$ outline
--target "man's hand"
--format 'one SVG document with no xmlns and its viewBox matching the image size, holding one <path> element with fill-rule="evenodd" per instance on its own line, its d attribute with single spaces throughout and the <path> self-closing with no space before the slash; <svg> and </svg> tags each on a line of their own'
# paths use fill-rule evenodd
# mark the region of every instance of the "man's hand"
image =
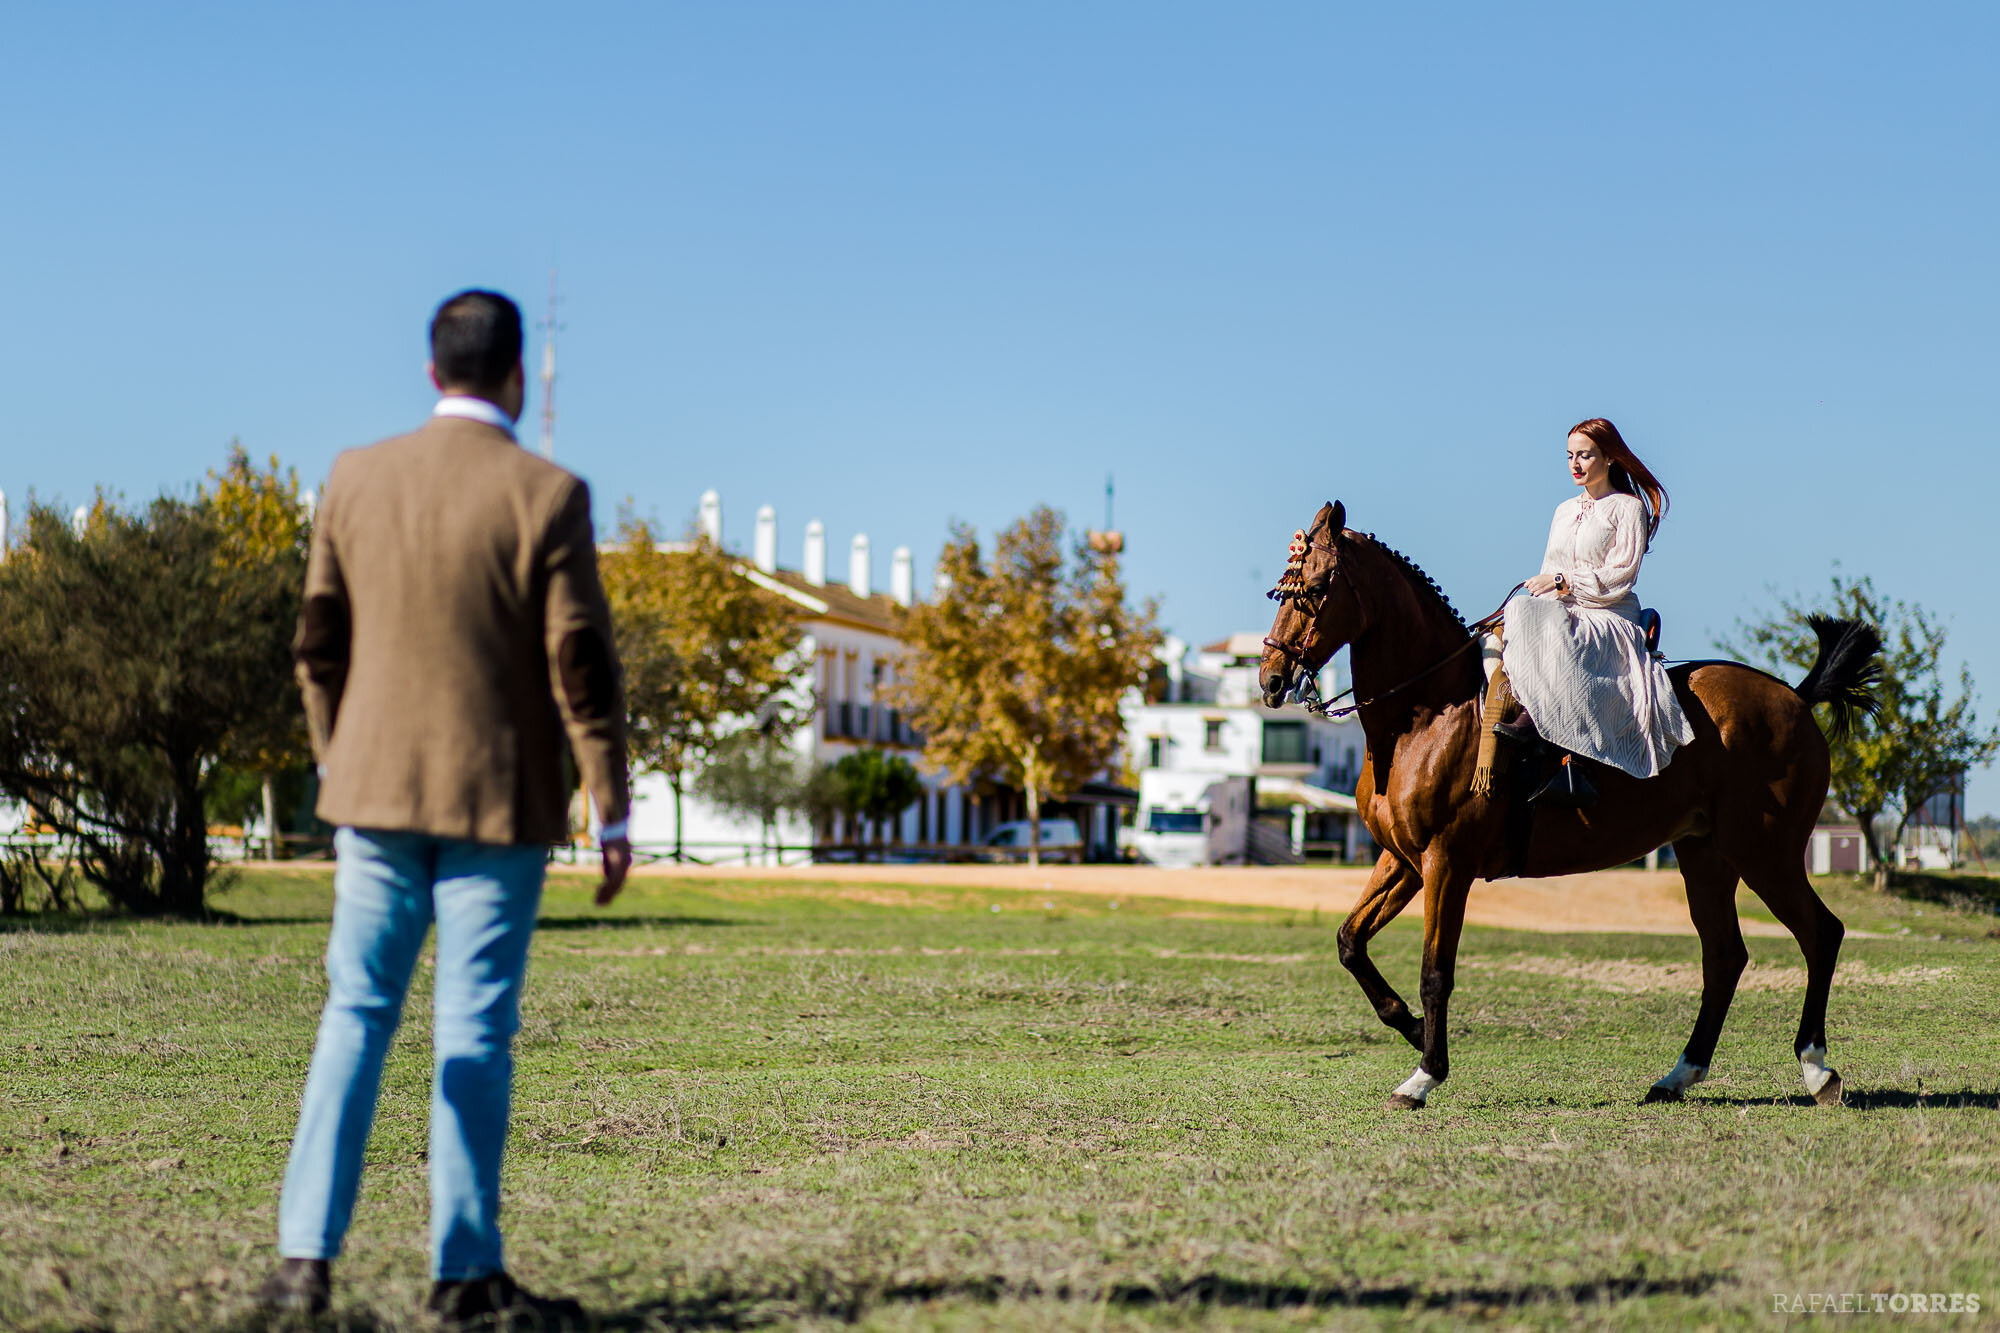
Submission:
<svg viewBox="0 0 2000 1333">
<path fill-rule="evenodd" d="M 1538 574 L 1525 581 L 1524 588 L 1529 594 L 1539 596 L 1555 592 L 1558 588 L 1556 576 L 1549 574 Z"/>
<path fill-rule="evenodd" d="M 629 840 L 618 838 L 605 841 L 601 844 L 603 879 L 596 891 L 595 902 L 598 906 L 608 905 L 617 897 L 623 887 L 632 862 L 632 852 Z"/>
</svg>

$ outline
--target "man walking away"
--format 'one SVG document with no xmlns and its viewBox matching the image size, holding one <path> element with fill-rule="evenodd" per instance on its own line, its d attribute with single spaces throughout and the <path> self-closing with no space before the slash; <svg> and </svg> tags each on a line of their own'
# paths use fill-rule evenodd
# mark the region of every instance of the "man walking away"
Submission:
<svg viewBox="0 0 2000 1333">
<path fill-rule="evenodd" d="M 524 1316 L 543 1323 L 578 1317 L 576 1304 L 531 1296 L 506 1274 L 497 1219 L 520 991 L 550 844 L 569 836 L 564 739 L 604 822 L 601 906 L 618 894 L 630 864 L 623 705 L 607 607 L 598 578 L 587 487 L 573 475 L 519 448 L 511 431 L 524 399 L 521 313 L 508 297 L 474 289 L 447 299 L 431 321 L 432 378 L 442 397 L 420 430 L 338 457 L 317 513 L 295 652 L 313 743 L 324 773 L 317 814 L 337 828 L 334 912 L 326 959 L 329 985 L 281 1199 L 278 1267 L 260 1293 L 267 1309 L 316 1315 L 329 1306 L 331 1268 L 350 1220 L 385 1057 L 425 935 L 435 923 L 434 1077 L 429 1136 L 434 1309 L 449 1325 Z"/>
</svg>

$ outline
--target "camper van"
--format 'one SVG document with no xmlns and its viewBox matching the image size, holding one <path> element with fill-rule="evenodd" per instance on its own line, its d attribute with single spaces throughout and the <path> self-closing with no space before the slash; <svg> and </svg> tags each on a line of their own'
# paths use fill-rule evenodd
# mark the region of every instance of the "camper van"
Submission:
<svg viewBox="0 0 2000 1333">
<path fill-rule="evenodd" d="M 1162 867 L 1175 868 L 1214 864 L 1244 863 L 1255 797 L 1253 778 L 1158 770 L 1142 772 L 1137 826 L 1127 841 L 1141 859 Z"/>
</svg>

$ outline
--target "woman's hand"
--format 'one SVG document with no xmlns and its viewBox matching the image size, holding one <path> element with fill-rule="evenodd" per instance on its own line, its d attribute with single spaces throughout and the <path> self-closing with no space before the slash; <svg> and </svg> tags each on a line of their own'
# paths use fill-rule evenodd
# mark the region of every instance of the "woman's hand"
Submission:
<svg viewBox="0 0 2000 1333">
<path fill-rule="evenodd" d="M 1539 596 L 1557 592 L 1560 586 L 1556 575 L 1548 574 L 1538 574 L 1525 581 L 1524 588 L 1529 594 Z"/>
</svg>

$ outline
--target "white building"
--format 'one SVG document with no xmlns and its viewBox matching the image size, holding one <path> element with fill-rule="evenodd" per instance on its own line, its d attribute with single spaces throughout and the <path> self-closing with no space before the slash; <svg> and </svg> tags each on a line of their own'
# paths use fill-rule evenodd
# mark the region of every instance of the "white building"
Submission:
<svg viewBox="0 0 2000 1333">
<path fill-rule="evenodd" d="M 948 783 L 922 769 L 920 739 L 884 695 L 894 682 L 903 648 L 896 634 L 900 611 L 916 602 L 914 557 L 908 547 L 895 548 L 886 593 L 875 579 L 870 539 L 855 533 L 848 543 L 845 582 L 830 580 L 826 528 L 818 518 L 806 524 L 798 569 L 781 567 L 776 513 L 768 504 L 757 512 L 751 560 L 743 566 L 744 576 L 794 602 L 802 611 L 802 664 L 794 687 L 800 703 L 813 703 L 812 718 L 788 739 L 794 752 L 817 767 L 861 749 L 876 748 L 904 754 L 923 776 L 925 794 L 888 829 L 849 829 L 836 824 L 830 832 L 835 845 L 867 840 L 922 855 L 978 845 L 999 824 L 1026 817 L 1022 797 L 1002 784 L 980 784 L 979 789 Z M 701 861 L 762 860 L 762 833 L 756 823 L 715 809 L 691 785 L 683 797 L 684 850 Z M 1132 797 L 1111 784 L 1096 783 L 1066 802 L 1044 802 L 1043 815 L 1075 818 L 1093 855 L 1105 855 L 1116 846 L 1118 806 Z M 642 849 L 658 852 L 672 847 L 675 838 L 673 794 L 664 777 L 648 774 L 635 778 L 631 836 Z M 782 818 L 777 830 L 784 862 L 806 861 L 819 838 L 804 818 Z M 721 497 L 711 490 L 701 499 L 700 520 L 718 546 L 723 544 Z"/>
<path fill-rule="evenodd" d="M 1239 632 L 1202 648 L 1188 667 L 1186 644 L 1169 638 L 1144 696 L 1135 693 L 1125 704 L 1129 764 L 1139 775 L 1139 821 L 1130 841 L 1140 854 L 1163 864 L 1318 858 L 1372 860 L 1374 848 L 1359 820 L 1352 794 L 1366 749 L 1362 729 L 1354 719 L 1317 718 L 1296 704 L 1265 708 L 1257 680 L 1263 637 Z M 1338 690 L 1337 669 L 1331 664 L 1320 676 L 1321 693 L 1329 697 Z M 1241 819 L 1238 807 L 1247 805 L 1251 818 Z"/>
</svg>

